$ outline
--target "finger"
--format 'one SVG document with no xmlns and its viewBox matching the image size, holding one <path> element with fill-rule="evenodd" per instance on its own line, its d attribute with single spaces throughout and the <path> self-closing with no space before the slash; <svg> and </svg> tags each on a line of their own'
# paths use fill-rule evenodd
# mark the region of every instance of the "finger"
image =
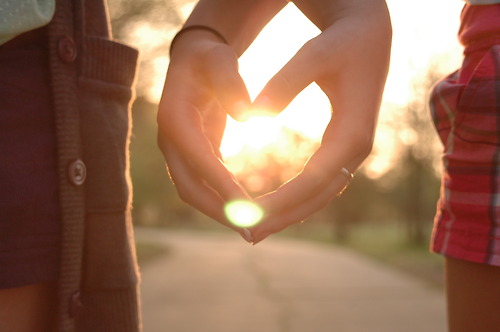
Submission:
<svg viewBox="0 0 500 332">
<path fill-rule="evenodd" d="M 316 69 L 320 66 L 310 66 L 316 60 L 314 57 L 315 52 L 313 47 L 310 47 L 314 40 L 311 40 L 305 44 L 287 64 L 273 76 L 255 99 L 252 108 L 274 113 L 278 113 L 285 109 L 298 94 L 310 84 L 311 84 L 316 76 Z"/>
<path fill-rule="evenodd" d="M 292 208 L 283 212 L 269 216 L 259 224 L 252 230 L 253 243 L 255 244 L 266 238 L 270 235 L 279 232 L 293 224 L 300 222 L 304 220 L 314 213 L 325 207 L 330 201 L 341 194 L 349 184 L 351 179 L 342 174 L 338 174 L 333 180 L 316 195 L 296 205 Z"/>
<path fill-rule="evenodd" d="M 362 112 L 344 107 L 332 116 L 331 120 L 327 127 L 320 147 L 315 151 L 302 170 L 297 176 L 280 187 L 274 192 L 263 200 L 264 209 L 270 213 L 274 213 L 290 209 L 320 192 L 326 186 L 337 176 L 342 168 L 347 168 L 352 172 L 357 168 L 370 152 L 373 140 L 374 122 L 374 112 L 368 111 Z"/>
<path fill-rule="evenodd" d="M 202 120 L 198 111 L 191 105 L 179 103 L 179 108 L 176 112 L 160 111 L 158 116 L 158 120 L 160 131 L 159 139 L 171 141 L 175 148 L 189 164 L 190 168 L 198 177 L 202 179 L 220 195 L 223 200 L 227 201 L 235 199 L 246 199 L 250 197 L 243 188 L 238 183 L 232 174 L 224 165 L 215 152 L 210 141 L 204 133 L 202 125 Z"/>
<path fill-rule="evenodd" d="M 188 166 L 183 160 L 181 156 L 173 147 L 168 144 L 162 144 L 162 147 L 165 151 L 168 172 L 181 200 L 195 208 L 204 214 L 217 221 L 223 225 L 236 231 L 248 242 L 251 242 L 251 237 L 249 237 L 248 231 L 242 228 L 236 226 L 229 222 L 225 215 L 224 210 L 225 203 L 216 192 L 193 174 Z"/>
<path fill-rule="evenodd" d="M 219 159 L 222 159 L 222 155 L 220 151 L 220 148 L 226 126 L 227 114 L 218 101 L 214 100 L 211 104 L 207 106 L 207 111 L 202 114 L 203 120 L 203 124 L 204 132 L 206 136 L 211 143 L 214 151 Z"/>
<path fill-rule="evenodd" d="M 325 146 L 321 146 L 311 157 L 306 164 L 301 172 L 291 180 L 285 183 L 272 193 L 263 196 L 259 198 L 259 202 L 265 211 L 271 214 L 278 213 L 288 210 L 316 195 L 322 191 L 332 180 L 338 173 L 342 167 L 338 163 L 339 161 L 332 158 L 333 150 Z"/>
<path fill-rule="evenodd" d="M 167 169 L 170 177 L 175 186 L 181 200 L 201 211 L 201 212 L 225 225 L 226 223 L 223 211 L 224 201 L 216 192 L 203 181 L 193 173 L 187 163 L 171 144 L 163 143 L 161 147 L 164 154 L 167 165 Z"/>
<path fill-rule="evenodd" d="M 251 103 L 248 91 L 244 82 L 238 71 L 238 60 L 236 55 L 233 50 L 225 45 L 220 45 L 207 54 L 207 65 L 205 66 L 208 78 L 214 91 L 213 91 L 222 106 L 231 117 L 236 120 L 241 121 L 245 119 L 245 115 L 250 109 Z"/>
</svg>

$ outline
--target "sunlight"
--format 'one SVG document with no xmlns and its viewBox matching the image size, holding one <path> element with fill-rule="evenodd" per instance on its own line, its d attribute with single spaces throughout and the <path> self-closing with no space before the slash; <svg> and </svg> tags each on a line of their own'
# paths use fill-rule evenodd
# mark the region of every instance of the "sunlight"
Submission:
<svg viewBox="0 0 500 332">
<path fill-rule="evenodd" d="M 226 157 L 237 155 L 243 148 L 247 147 L 257 151 L 267 146 L 276 142 L 280 134 L 282 127 L 277 118 L 270 114 L 265 112 L 251 111 L 253 113 L 246 121 L 238 122 L 229 117 L 225 135 L 226 139 L 223 140 L 221 147 L 222 154 Z"/>
<path fill-rule="evenodd" d="M 257 113 L 244 122 L 238 122 L 229 118 L 221 148 L 226 166 L 230 169 L 249 192 L 254 193 L 259 193 L 274 189 L 277 181 L 281 183 L 293 177 L 316 148 L 312 142 L 311 138 L 305 136 L 298 132 L 284 126 L 280 116 L 273 116 L 268 113 Z"/>
<path fill-rule="evenodd" d="M 397 155 L 396 153 L 390 153 L 390 151 L 396 151 L 396 146 L 395 133 L 392 127 L 389 125 L 381 123 L 377 131 L 375 139 L 377 143 L 374 147 L 365 164 L 365 174 L 369 177 L 375 179 L 380 177 L 390 169 Z"/>
<path fill-rule="evenodd" d="M 385 89 L 384 102 L 403 105 L 412 97 L 414 80 L 426 72 L 431 64 L 444 74 L 452 71 L 459 66 L 462 54 L 462 49 L 458 41 L 457 34 L 459 23 L 459 15 L 464 3 L 456 0 L 425 0 L 415 1 L 387 0 L 393 27 L 393 38 L 390 70 Z"/>
</svg>

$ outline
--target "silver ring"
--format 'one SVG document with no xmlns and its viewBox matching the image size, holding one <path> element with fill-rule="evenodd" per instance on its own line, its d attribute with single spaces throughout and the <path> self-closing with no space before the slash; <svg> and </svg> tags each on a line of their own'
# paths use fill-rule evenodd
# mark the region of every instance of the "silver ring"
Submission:
<svg viewBox="0 0 500 332">
<path fill-rule="evenodd" d="M 336 196 L 339 197 L 342 195 L 347 188 L 351 182 L 354 176 L 355 175 L 345 168 L 341 168 L 340 173 L 347 178 L 347 183 L 340 191 Z"/>
<path fill-rule="evenodd" d="M 343 175 L 347 178 L 349 182 L 351 182 L 354 176 L 354 174 L 350 172 L 350 171 L 345 168 L 342 168 L 340 171 L 342 174 Z"/>
</svg>

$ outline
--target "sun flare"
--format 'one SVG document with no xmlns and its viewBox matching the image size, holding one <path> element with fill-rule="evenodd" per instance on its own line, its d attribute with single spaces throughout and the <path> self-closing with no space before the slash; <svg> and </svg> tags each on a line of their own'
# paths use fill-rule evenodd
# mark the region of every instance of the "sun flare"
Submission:
<svg viewBox="0 0 500 332">
<path fill-rule="evenodd" d="M 228 202 L 224 208 L 225 213 L 230 222 L 235 225 L 239 227 L 250 227 L 255 225 L 261 221 L 264 215 L 263 209 L 256 204 L 252 202 L 244 200 L 237 200 Z"/>
</svg>

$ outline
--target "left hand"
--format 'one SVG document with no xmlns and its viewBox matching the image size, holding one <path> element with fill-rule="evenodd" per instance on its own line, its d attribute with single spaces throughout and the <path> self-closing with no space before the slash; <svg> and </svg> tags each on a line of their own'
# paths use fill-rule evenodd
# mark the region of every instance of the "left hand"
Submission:
<svg viewBox="0 0 500 332">
<path fill-rule="evenodd" d="M 385 1 L 377 0 L 350 0 L 345 2 L 346 6 L 337 16 L 334 22 L 317 37 L 306 43 L 297 53 L 268 83 L 254 102 L 256 109 L 283 110 L 297 94 L 312 82 L 316 82 L 329 98 L 333 109 L 332 118 L 325 132 L 319 149 L 313 154 L 299 174 L 276 190 L 257 199 L 256 201 L 268 214 L 259 224 L 251 229 L 254 243 L 261 241 L 271 234 L 278 232 L 292 224 L 303 220 L 326 205 L 348 184 L 349 180 L 341 171 L 343 167 L 353 173 L 371 151 L 382 94 L 388 70 L 391 39 L 391 30 L 389 17 Z"/>
</svg>

